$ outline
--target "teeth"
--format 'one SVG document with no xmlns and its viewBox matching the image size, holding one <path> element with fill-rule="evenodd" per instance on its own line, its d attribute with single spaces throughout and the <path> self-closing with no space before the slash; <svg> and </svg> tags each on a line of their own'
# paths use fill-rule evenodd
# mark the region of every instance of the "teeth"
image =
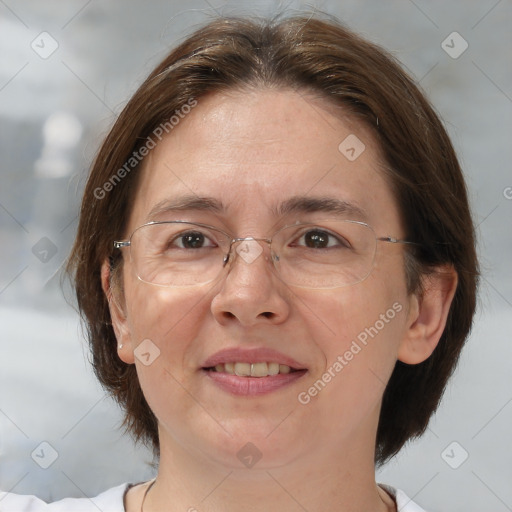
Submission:
<svg viewBox="0 0 512 512">
<path fill-rule="evenodd" d="M 280 369 L 280 365 L 277 363 L 268 363 L 268 375 L 274 375 L 278 374 Z"/>
<path fill-rule="evenodd" d="M 289 366 L 279 364 L 279 373 L 290 373 L 291 369 Z"/>
<path fill-rule="evenodd" d="M 251 364 L 247 363 L 235 363 L 234 366 L 234 373 L 238 376 L 250 376 L 251 374 Z"/>
<path fill-rule="evenodd" d="M 217 364 L 214 368 L 214 371 L 222 373 L 226 373 L 239 376 L 264 377 L 280 374 L 286 374 L 291 372 L 291 368 L 289 366 L 273 362 L 245 363 L 238 362 L 234 363 Z"/>
</svg>

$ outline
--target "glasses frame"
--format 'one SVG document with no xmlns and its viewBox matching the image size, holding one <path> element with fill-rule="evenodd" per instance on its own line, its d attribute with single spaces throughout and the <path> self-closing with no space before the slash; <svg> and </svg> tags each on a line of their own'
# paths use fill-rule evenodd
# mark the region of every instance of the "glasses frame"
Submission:
<svg viewBox="0 0 512 512">
<path fill-rule="evenodd" d="M 322 220 L 315 222 L 304 222 L 292 224 L 288 224 L 276 230 L 270 238 L 240 237 L 235 237 L 230 233 L 216 227 L 207 224 L 182 220 L 177 220 L 173 221 L 152 221 L 141 225 L 134 229 L 134 230 L 127 239 L 113 242 L 114 248 L 120 250 L 127 247 L 131 247 L 131 241 L 136 231 L 150 225 L 173 224 L 186 224 L 209 229 L 223 234 L 229 242 L 228 252 L 224 255 L 222 268 L 224 269 L 230 259 L 233 249 L 234 244 L 245 241 L 253 241 L 264 242 L 268 244 L 272 254 L 271 246 L 272 242 L 278 233 L 287 228 L 300 226 L 315 225 Z M 400 239 L 392 236 L 377 236 L 372 226 L 365 222 L 353 220 L 342 220 L 342 222 L 357 224 L 369 228 L 375 237 L 376 242 L 382 242 L 394 244 L 401 244 L 417 246 L 421 244 L 404 239 Z M 363 282 L 371 273 L 373 269 L 377 248 L 377 243 L 375 252 L 369 272 L 364 278 L 357 282 L 328 288 L 322 287 L 317 289 L 329 289 L 342 288 Z M 143 280 L 137 273 L 138 279 L 147 284 L 168 288 L 172 288 L 172 285 L 164 285 Z M 222 273 L 222 269 L 216 278 L 201 284 L 207 284 L 214 281 Z M 304 287 L 297 285 L 288 285 L 301 288 L 314 289 L 318 288 Z M 271 257 L 272 263 L 276 271 L 275 258 Z M 332 221 L 332 219 L 322 219 L 325 221 Z M 277 258 L 279 262 L 279 255 L 274 253 Z M 279 271 L 276 275 L 280 276 Z"/>
</svg>

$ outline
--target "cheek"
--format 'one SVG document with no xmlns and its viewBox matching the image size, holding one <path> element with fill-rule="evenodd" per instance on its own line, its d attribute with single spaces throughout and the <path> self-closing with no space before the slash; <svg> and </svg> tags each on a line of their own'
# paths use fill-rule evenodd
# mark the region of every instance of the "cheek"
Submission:
<svg viewBox="0 0 512 512">
<path fill-rule="evenodd" d="M 126 287 L 127 307 L 138 378 L 145 397 L 150 407 L 162 424 L 167 424 L 172 417 L 186 417 L 189 408 L 195 404 L 187 390 L 190 386 L 188 380 L 191 370 L 196 370 L 197 362 L 192 358 L 198 332 L 201 326 L 201 321 L 208 313 L 208 288 L 183 290 L 157 287 L 136 281 Z"/>
<path fill-rule="evenodd" d="M 319 340 L 325 357 L 325 367 L 317 370 L 308 383 L 313 387 L 308 394 L 318 396 L 318 400 L 339 404 L 338 411 L 342 414 L 348 410 L 368 410 L 374 407 L 379 401 L 396 362 L 399 344 L 404 333 L 406 314 L 406 306 L 404 300 L 403 286 L 392 286 L 390 282 L 376 277 L 356 285 L 339 290 L 335 290 L 317 299 L 315 308 L 322 324 L 328 327 L 328 333 Z"/>
<path fill-rule="evenodd" d="M 366 347 L 370 346 L 369 340 L 378 338 L 383 340 L 378 345 L 388 344 L 398 336 L 404 326 L 405 316 L 405 288 L 401 285 L 394 286 L 378 278 L 370 276 L 367 280 L 359 284 L 325 293 L 316 306 L 317 312 L 321 312 L 320 316 L 329 328 L 332 342 L 327 344 L 331 350 L 349 348 L 351 341 L 357 340 L 363 344 L 367 342 Z"/>
<path fill-rule="evenodd" d="M 187 366 L 189 358 L 189 354 L 201 325 L 200 319 L 205 317 L 209 310 L 208 305 L 209 287 L 182 289 L 176 289 L 153 286 L 136 280 L 127 285 L 125 291 L 131 337 L 136 357 L 143 347 L 142 342 L 147 343 L 146 339 L 156 346 L 161 356 L 161 365 L 165 363 L 165 367 L 178 378 Z M 140 374 L 145 373 L 145 368 L 141 368 Z"/>
<path fill-rule="evenodd" d="M 358 434 L 353 430 L 360 427 L 370 417 L 376 420 L 384 391 L 397 359 L 398 344 L 404 327 L 405 308 L 401 303 L 397 294 L 387 293 L 381 288 L 360 284 L 323 298 L 321 302 L 317 301 L 318 310 L 322 311 L 321 320 L 328 325 L 330 332 L 317 341 L 325 357 L 325 366 L 317 369 L 305 383 L 297 399 L 324 428 L 324 435 L 339 438 L 340 434 L 349 438 Z"/>
</svg>

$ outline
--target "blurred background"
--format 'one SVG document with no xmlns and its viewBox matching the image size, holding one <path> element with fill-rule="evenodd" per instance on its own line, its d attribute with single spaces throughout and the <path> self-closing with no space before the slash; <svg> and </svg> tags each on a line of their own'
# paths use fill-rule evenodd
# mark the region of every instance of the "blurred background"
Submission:
<svg viewBox="0 0 512 512">
<path fill-rule="evenodd" d="M 512 511 L 512 444 L 509 439 L 512 422 L 512 279 L 510 268 L 512 249 L 512 65 L 512 3 L 508 0 L 435 1 L 409 0 L 327 1 L 297 2 L 197 0 L 163 1 L 79 0 L 34 2 L 26 0 L 0 0 L 0 489 L 21 494 L 34 494 L 48 501 L 67 496 L 93 496 L 113 485 L 149 479 L 154 473 L 150 453 L 122 434 L 120 411 L 102 391 L 92 375 L 77 313 L 66 301 L 71 292 L 61 285 L 61 271 L 75 234 L 80 197 L 92 158 L 113 120 L 148 73 L 176 43 L 217 14 L 267 15 L 320 10 L 338 17 L 351 28 L 392 52 L 423 88 L 444 121 L 458 153 L 466 175 L 478 231 L 483 277 L 474 329 L 439 410 L 422 439 L 409 444 L 398 457 L 378 472 L 377 480 L 400 488 L 429 511 Z"/>
</svg>

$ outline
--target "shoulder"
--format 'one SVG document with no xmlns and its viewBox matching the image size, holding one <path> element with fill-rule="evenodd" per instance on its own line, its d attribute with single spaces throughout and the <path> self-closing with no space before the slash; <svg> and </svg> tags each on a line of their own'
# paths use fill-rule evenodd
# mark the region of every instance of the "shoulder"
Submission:
<svg viewBox="0 0 512 512">
<path fill-rule="evenodd" d="M 67 498 L 51 503 L 47 503 L 35 496 L 24 496 L 0 491 L 0 512 L 98 512 L 99 509 L 103 512 L 125 512 L 123 499 L 125 493 L 129 487 L 129 484 L 123 484 L 106 491 L 93 498 Z"/>
<path fill-rule="evenodd" d="M 385 484 L 379 483 L 378 485 L 385 490 L 395 499 L 397 507 L 398 512 L 427 512 L 413 501 L 401 490 Z"/>
</svg>

